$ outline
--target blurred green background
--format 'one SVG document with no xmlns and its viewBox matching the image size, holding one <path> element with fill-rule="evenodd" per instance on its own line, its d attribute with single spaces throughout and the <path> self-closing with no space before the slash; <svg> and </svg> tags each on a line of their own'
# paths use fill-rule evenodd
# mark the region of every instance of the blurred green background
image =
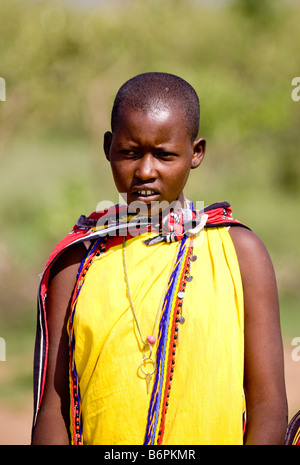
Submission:
<svg viewBox="0 0 300 465">
<path fill-rule="evenodd" d="M 300 5 L 299 1 L 246 0 L 218 1 L 174 0 L 66 1 L 0 0 L 0 76 L 6 80 L 6 102 L 0 102 L 0 335 L 6 342 L 6 362 L 0 362 L 0 405 L 16 405 L 31 401 L 32 377 L 32 363 L 36 315 L 36 295 L 40 273 L 54 245 L 69 231 L 80 215 L 94 211 L 98 202 L 105 199 L 118 201 L 108 164 L 103 154 L 102 139 L 105 130 L 109 129 L 111 105 L 116 92 L 123 82 L 138 73 L 149 71 L 163 71 L 177 74 L 191 83 L 199 94 L 201 105 L 201 135 L 207 139 L 207 156 L 200 169 L 193 171 L 185 195 L 194 200 L 204 200 L 205 204 L 227 199 L 232 205 L 234 216 L 249 225 L 264 241 L 272 257 L 277 276 L 281 305 L 282 330 L 289 358 L 292 350 L 291 340 L 300 334 L 300 279 L 299 214 L 300 186 L 299 129 L 300 103 L 292 100 L 292 79 L 300 74 Z M 300 388 L 299 384 L 299 403 L 292 405 L 292 411 L 300 408 Z M 299 371 L 300 365 L 294 362 L 294 369 Z"/>
</svg>

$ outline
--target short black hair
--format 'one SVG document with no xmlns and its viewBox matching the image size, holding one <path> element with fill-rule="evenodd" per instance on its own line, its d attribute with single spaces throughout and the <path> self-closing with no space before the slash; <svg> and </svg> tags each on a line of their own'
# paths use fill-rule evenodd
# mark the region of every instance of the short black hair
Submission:
<svg viewBox="0 0 300 465">
<path fill-rule="evenodd" d="M 198 96 L 193 87 L 183 79 L 173 74 L 158 72 L 148 72 L 136 76 L 130 79 L 123 84 L 116 95 L 112 109 L 111 120 L 111 128 L 113 132 L 116 127 L 121 110 L 125 108 L 128 108 L 144 112 L 153 109 L 163 109 L 167 108 L 180 110 L 184 111 L 186 126 L 192 141 L 196 139 L 199 131 L 200 117 L 200 106 Z"/>
</svg>

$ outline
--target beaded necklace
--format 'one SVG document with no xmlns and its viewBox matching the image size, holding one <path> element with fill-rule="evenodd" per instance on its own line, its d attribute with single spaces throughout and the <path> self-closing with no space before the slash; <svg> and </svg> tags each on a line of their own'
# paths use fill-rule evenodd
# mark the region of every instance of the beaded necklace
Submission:
<svg viewBox="0 0 300 465">
<path fill-rule="evenodd" d="M 156 340 L 155 336 L 160 317 L 162 304 L 165 294 L 166 288 L 165 288 L 160 301 L 157 312 L 152 333 L 152 334 L 147 336 L 145 341 L 142 335 L 131 293 L 129 282 L 127 263 L 126 256 L 126 237 L 124 237 L 123 240 L 122 250 L 124 271 L 128 297 L 130 303 L 130 307 L 136 324 L 143 347 L 143 356 L 142 360 L 140 364 L 140 369 L 146 377 L 147 390 L 147 394 L 149 393 L 149 389 L 150 383 L 152 376 L 156 369 L 156 363 L 152 357 L 152 347 Z M 147 363 L 152 365 L 152 371 L 146 371 L 147 367 Z M 149 356 L 146 356 L 145 353 L 147 346 L 149 347 Z M 175 263 L 177 252 L 172 265 L 171 271 Z M 177 251 L 179 247 L 178 245 Z"/>
</svg>

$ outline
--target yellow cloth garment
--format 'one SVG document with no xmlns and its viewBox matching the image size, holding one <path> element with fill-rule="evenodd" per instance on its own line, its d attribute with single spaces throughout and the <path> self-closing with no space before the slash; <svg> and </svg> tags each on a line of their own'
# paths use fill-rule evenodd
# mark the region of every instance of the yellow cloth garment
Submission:
<svg viewBox="0 0 300 465">
<path fill-rule="evenodd" d="M 198 259 L 191 263 L 190 273 L 194 280 L 187 284 L 183 307 L 184 324 L 179 325 L 179 344 L 176 350 L 176 362 L 169 401 L 163 445 L 231 444 L 243 444 L 243 371 L 244 361 L 243 294 L 239 266 L 233 244 L 226 227 L 215 228 L 204 228 L 195 242 L 194 253 Z M 110 248 L 102 255 L 96 258 L 87 273 L 77 304 L 74 320 L 75 341 L 75 361 L 80 382 L 83 422 L 83 438 L 85 444 L 121 445 L 126 444 L 143 444 L 151 392 L 147 396 L 145 376 L 138 370 L 143 357 L 142 346 L 129 303 L 126 287 L 121 244 Z M 144 236 L 138 236 L 126 241 L 126 252 L 129 284 L 138 320 L 144 339 L 152 333 L 160 301 L 168 281 L 173 261 L 178 249 L 178 243 L 161 243 L 151 246 L 143 244 Z M 155 344 L 152 357 L 155 358 Z"/>
</svg>

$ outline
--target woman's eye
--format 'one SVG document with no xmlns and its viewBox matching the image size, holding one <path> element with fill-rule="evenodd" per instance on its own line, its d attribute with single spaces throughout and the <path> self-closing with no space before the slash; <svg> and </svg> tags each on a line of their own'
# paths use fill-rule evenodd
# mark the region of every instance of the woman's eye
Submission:
<svg viewBox="0 0 300 465">
<path fill-rule="evenodd" d="M 173 153 L 166 152 L 162 152 L 160 153 L 159 153 L 156 155 L 158 158 L 167 159 L 177 156 Z"/>
<path fill-rule="evenodd" d="M 133 156 L 137 155 L 137 152 L 132 151 L 128 150 L 123 150 L 122 153 L 123 155 L 128 156 Z"/>
</svg>

